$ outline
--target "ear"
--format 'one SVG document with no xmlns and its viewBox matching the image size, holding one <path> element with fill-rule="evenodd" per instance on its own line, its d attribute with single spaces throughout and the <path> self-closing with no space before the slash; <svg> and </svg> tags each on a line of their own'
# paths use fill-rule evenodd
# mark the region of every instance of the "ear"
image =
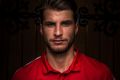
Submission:
<svg viewBox="0 0 120 80">
<path fill-rule="evenodd" d="M 78 26 L 79 28 L 78 23 L 76 23 L 75 35 L 76 34 L 78 33 Z"/>
<path fill-rule="evenodd" d="M 42 36 L 43 34 L 43 27 L 41 23 L 40 25 L 40 32 Z"/>
</svg>

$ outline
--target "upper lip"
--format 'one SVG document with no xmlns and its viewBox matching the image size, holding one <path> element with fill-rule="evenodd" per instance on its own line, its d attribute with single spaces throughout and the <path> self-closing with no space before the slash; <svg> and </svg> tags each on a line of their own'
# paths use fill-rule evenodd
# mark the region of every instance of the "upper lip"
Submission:
<svg viewBox="0 0 120 80">
<path fill-rule="evenodd" d="M 53 39 L 53 41 L 65 41 L 62 39 Z"/>
<path fill-rule="evenodd" d="M 60 39 L 54 39 L 51 41 L 56 42 L 64 41 L 66 40 Z"/>
</svg>

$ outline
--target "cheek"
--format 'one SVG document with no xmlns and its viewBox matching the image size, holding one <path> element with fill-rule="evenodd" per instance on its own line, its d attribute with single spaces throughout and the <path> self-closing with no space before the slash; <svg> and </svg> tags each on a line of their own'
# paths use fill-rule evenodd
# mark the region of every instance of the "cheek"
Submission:
<svg viewBox="0 0 120 80">
<path fill-rule="evenodd" d="M 65 36 L 70 37 L 72 37 L 75 33 L 75 29 L 73 28 L 69 28 L 71 29 L 64 30 L 64 32 Z"/>
<path fill-rule="evenodd" d="M 50 38 L 52 35 L 53 31 L 49 29 L 44 29 L 43 32 L 44 37 L 46 38 Z"/>
</svg>

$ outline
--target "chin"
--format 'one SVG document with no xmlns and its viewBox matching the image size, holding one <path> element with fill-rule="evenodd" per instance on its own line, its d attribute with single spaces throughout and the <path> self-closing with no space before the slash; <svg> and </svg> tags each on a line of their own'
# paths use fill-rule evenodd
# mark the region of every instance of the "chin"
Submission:
<svg viewBox="0 0 120 80">
<path fill-rule="evenodd" d="M 51 52 L 56 53 L 65 53 L 68 49 L 68 47 L 67 46 L 63 46 L 61 47 L 51 47 L 49 48 Z"/>
<path fill-rule="evenodd" d="M 51 51 L 53 53 L 64 53 L 68 51 L 70 51 L 68 50 L 72 47 L 73 41 L 69 42 L 71 43 L 65 43 L 60 45 L 56 45 L 51 43 L 50 42 L 47 46 L 50 52 Z"/>
</svg>

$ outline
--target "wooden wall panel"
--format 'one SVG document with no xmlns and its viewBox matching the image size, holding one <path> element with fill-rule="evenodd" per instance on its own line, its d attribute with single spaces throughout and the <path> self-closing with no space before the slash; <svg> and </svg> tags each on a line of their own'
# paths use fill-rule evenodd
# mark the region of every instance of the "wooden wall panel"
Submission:
<svg viewBox="0 0 120 80">
<path fill-rule="evenodd" d="M 112 59 L 113 61 L 112 57 L 113 58 L 112 56 L 113 52 L 113 38 L 105 36 L 104 34 L 101 34 L 101 60 L 107 64 L 109 65 L 107 66 L 111 66 L 112 69 L 113 65 L 112 66 L 113 62 Z"/>
<path fill-rule="evenodd" d="M 100 36 L 99 38 L 99 32 L 95 32 L 94 29 L 95 28 L 93 24 L 95 22 L 91 21 L 90 21 L 88 25 L 89 26 L 85 28 L 87 29 L 86 36 L 86 53 L 90 56 L 95 57 L 93 58 L 99 59 L 100 51 L 99 52 L 100 47 L 99 40 Z"/>
<path fill-rule="evenodd" d="M 120 30 L 116 36 L 114 36 L 113 40 L 114 38 L 113 45 L 114 45 L 112 51 L 113 49 L 113 56 L 112 54 L 113 59 L 113 63 L 112 66 L 113 64 L 113 69 L 112 69 L 114 73 L 114 75 L 115 75 L 117 80 L 119 80 L 120 78 L 120 40 L 119 35 L 120 37 Z"/>
<path fill-rule="evenodd" d="M 9 50 L 7 54 L 8 58 L 8 78 L 11 78 L 11 73 L 12 75 L 14 70 L 15 72 L 15 69 L 20 67 L 22 62 L 22 53 L 21 55 L 22 50 L 21 47 L 22 49 L 21 45 L 21 41 L 20 34 L 16 34 L 16 35 L 10 37 L 9 42 Z"/>
</svg>

